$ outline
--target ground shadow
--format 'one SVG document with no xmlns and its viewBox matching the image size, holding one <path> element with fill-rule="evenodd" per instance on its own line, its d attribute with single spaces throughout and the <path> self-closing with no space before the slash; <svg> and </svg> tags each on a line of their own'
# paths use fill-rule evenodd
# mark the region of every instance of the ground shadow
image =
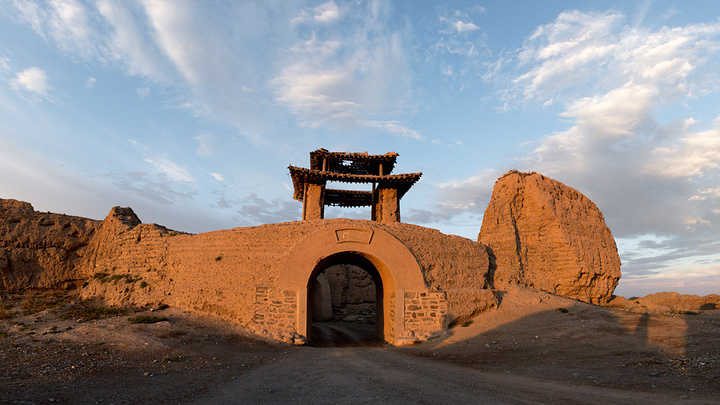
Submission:
<svg viewBox="0 0 720 405">
<path fill-rule="evenodd" d="M 720 369 L 713 365 L 720 364 L 720 334 L 720 316 L 709 314 L 634 313 L 572 301 L 567 307 L 548 309 L 513 320 L 493 321 L 500 325 L 489 330 L 481 325 L 484 319 L 491 319 L 487 313 L 480 314 L 465 328 L 457 326 L 442 338 L 408 349 L 414 353 L 483 370 L 539 377 L 575 383 L 647 391 L 663 391 L 676 392 L 688 397 L 720 395 Z M 473 334 L 474 327 L 479 333 Z"/>
</svg>

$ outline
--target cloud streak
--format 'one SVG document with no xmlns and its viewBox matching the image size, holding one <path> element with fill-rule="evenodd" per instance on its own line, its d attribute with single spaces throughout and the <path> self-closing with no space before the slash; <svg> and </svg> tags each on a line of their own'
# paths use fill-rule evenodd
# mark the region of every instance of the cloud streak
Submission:
<svg viewBox="0 0 720 405">
<path fill-rule="evenodd" d="M 87 4 L 72 0 L 55 0 L 49 3 L 27 0 L 14 0 L 14 4 L 20 18 L 41 36 L 64 52 L 88 61 L 120 67 L 129 75 L 150 79 L 150 84 L 174 91 L 174 106 L 228 123 L 255 143 L 274 136 L 277 117 L 289 112 L 308 128 L 346 129 L 350 130 L 372 128 L 381 133 L 420 139 L 418 132 L 403 124 L 401 119 L 412 97 L 411 73 L 402 32 L 390 28 L 391 8 L 382 2 L 362 2 L 354 6 L 331 1 L 307 8 L 293 5 L 234 3 L 203 6 L 189 1 L 143 0 L 136 2 L 105 0 Z M 258 38 L 262 38 L 264 46 L 256 47 Z M 150 94 L 146 85 L 142 95 Z"/>
</svg>

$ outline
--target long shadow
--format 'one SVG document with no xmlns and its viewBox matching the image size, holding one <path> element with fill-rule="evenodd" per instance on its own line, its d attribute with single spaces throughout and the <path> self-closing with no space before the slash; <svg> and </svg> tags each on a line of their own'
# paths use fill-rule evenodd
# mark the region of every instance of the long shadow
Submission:
<svg viewBox="0 0 720 405">
<path fill-rule="evenodd" d="M 576 302 L 564 308 L 550 309 L 507 322 L 493 329 L 483 330 L 481 323 L 486 314 L 481 314 L 474 319 L 479 334 L 471 335 L 471 330 L 463 331 L 457 326 L 445 341 L 428 342 L 410 349 L 413 353 L 489 371 L 532 376 L 581 384 L 614 387 L 652 392 L 659 391 L 679 393 L 686 397 L 709 396 L 720 398 L 720 336 L 720 316 L 708 314 L 693 315 L 653 313 L 634 313 L 616 309 Z M 470 336 L 464 340 L 458 340 L 461 333 Z"/>
<path fill-rule="evenodd" d="M 385 345 L 386 343 L 376 335 L 375 325 L 356 322 L 324 322 L 314 321 L 312 327 L 312 337 L 308 345 L 315 347 L 355 347 L 364 346 L 364 347 Z"/>
</svg>

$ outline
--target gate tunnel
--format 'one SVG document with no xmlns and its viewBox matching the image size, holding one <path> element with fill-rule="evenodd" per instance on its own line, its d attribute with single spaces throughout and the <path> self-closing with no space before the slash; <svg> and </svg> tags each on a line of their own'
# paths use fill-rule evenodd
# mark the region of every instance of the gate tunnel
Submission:
<svg viewBox="0 0 720 405">
<path fill-rule="evenodd" d="M 373 264 L 360 253 L 350 251 L 337 253 L 323 259 L 318 263 L 309 280 L 307 287 L 309 297 L 307 319 L 308 330 L 307 343 L 316 346 L 342 346 L 374 343 L 384 339 L 383 282 L 382 278 Z M 357 312 L 350 313 L 350 317 L 337 321 L 348 313 L 340 314 L 338 310 L 348 305 L 344 292 L 340 288 L 335 277 L 329 282 L 325 272 L 333 269 L 340 265 L 351 265 L 372 280 L 373 297 L 371 319 L 366 319 L 368 314 L 361 318 Z M 345 283 L 344 287 L 349 290 L 353 290 L 353 281 L 348 275 L 348 268 L 340 267 L 344 274 L 340 277 Z M 340 298 L 339 306 L 334 304 L 339 292 Z"/>
<path fill-rule="evenodd" d="M 288 255 L 283 272 L 279 275 L 278 286 L 283 290 L 296 292 L 297 304 L 295 327 L 297 333 L 307 339 L 311 337 L 312 319 L 312 294 L 313 284 L 318 274 L 333 264 L 342 263 L 356 264 L 370 273 L 378 290 L 376 296 L 376 334 L 384 340 L 395 345 L 407 344 L 415 341 L 411 331 L 406 329 L 405 318 L 405 297 L 407 292 L 418 293 L 428 292 L 420 266 L 414 256 L 405 245 L 392 235 L 381 229 L 369 226 L 347 227 L 347 224 L 336 224 L 318 230 L 307 236 L 296 245 Z"/>
</svg>

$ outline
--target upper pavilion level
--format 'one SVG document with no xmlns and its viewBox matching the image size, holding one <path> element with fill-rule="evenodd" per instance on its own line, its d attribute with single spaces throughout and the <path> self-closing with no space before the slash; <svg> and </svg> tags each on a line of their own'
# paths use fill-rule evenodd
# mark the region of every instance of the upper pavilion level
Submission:
<svg viewBox="0 0 720 405">
<path fill-rule="evenodd" d="M 289 166 L 294 188 L 293 198 L 303 202 L 303 220 L 324 219 L 324 206 L 355 207 L 370 206 L 372 220 L 384 222 L 400 222 L 399 201 L 405 194 L 421 177 L 422 173 L 392 174 L 398 154 L 394 152 L 378 155 L 370 155 L 366 152 L 362 153 L 330 152 L 325 149 L 318 149 L 310 153 L 310 169 L 293 166 Z M 373 185 L 370 191 L 360 190 L 328 189 L 326 185 L 328 181 L 347 183 L 365 183 Z"/>
</svg>

